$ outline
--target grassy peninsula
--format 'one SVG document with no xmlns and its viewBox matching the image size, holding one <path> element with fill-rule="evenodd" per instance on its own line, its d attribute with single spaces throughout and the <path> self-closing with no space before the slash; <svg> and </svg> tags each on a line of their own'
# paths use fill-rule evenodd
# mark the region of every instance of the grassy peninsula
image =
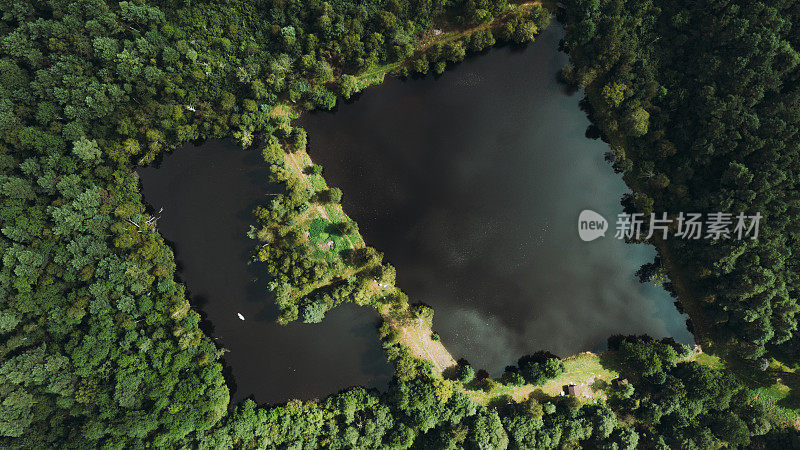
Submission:
<svg viewBox="0 0 800 450">
<path fill-rule="evenodd" d="M 0 445 L 4 448 L 472 448 L 786 448 L 798 434 L 779 413 L 790 393 L 797 359 L 796 314 L 795 236 L 797 123 L 798 10 L 794 2 L 624 2 L 613 0 L 566 0 L 563 5 L 480 0 L 419 2 L 136 0 L 126 1 L 8 0 L 0 8 L 0 398 Z M 558 359 L 546 353 L 523 355 L 496 381 L 455 360 L 432 333 L 433 310 L 413 303 L 394 285 L 394 269 L 366 244 L 338 204 L 343 192 L 327 185 L 306 152 L 307 136 L 290 121 L 304 110 L 328 109 L 388 74 L 443 73 L 447 65 L 500 42 L 529 43 L 561 5 L 572 62 L 563 77 L 586 90 L 593 133 L 611 142 L 610 158 L 636 193 L 625 206 L 640 211 L 680 207 L 762 210 L 771 219 L 762 240 L 739 245 L 677 246 L 660 254 L 670 261 L 647 268 L 654 277 L 675 266 L 669 275 L 701 303 L 715 348 L 730 349 L 740 359 L 705 357 L 673 342 L 637 337 L 612 337 L 609 353 Z M 218 345 L 200 329 L 201 317 L 176 276 L 175 258 L 144 206 L 134 169 L 190 141 L 233 136 L 246 148 L 261 152 L 284 193 L 268 197 L 255 213 L 253 257 L 272 275 L 282 321 L 318 322 L 342 301 L 372 306 L 385 320 L 378 331 L 396 374 L 385 393 L 354 387 L 321 399 L 260 406 L 250 400 L 231 406 Z M 574 384 L 587 395 L 556 395 L 560 383 Z"/>
</svg>

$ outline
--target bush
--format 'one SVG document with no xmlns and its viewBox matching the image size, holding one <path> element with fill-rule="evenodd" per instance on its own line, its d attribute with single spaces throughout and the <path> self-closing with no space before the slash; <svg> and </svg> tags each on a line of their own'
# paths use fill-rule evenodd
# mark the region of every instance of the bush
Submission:
<svg viewBox="0 0 800 450">
<path fill-rule="evenodd" d="M 642 338 L 630 337 L 622 340 L 618 347 L 623 364 L 627 370 L 628 374 L 633 375 L 637 374 L 644 377 L 651 377 L 654 382 L 658 383 L 665 371 L 675 366 L 677 358 L 677 353 L 673 347 L 667 344 L 655 341 L 649 338 Z"/>
<path fill-rule="evenodd" d="M 313 164 L 313 165 L 306 167 L 306 168 L 304 172 L 307 174 L 312 175 L 316 175 L 318 176 L 322 174 L 323 168 L 321 165 L 317 164 Z"/>
<path fill-rule="evenodd" d="M 459 365 L 456 371 L 456 376 L 458 380 L 464 384 L 471 382 L 475 377 L 475 372 L 471 365 L 467 364 L 459 364 Z"/>
<path fill-rule="evenodd" d="M 303 308 L 302 317 L 302 321 L 305 323 L 318 323 L 322 321 L 326 312 L 326 306 L 319 302 L 310 302 Z"/>
<path fill-rule="evenodd" d="M 488 392 L 489 392 L 500 384 L 498 382 L 490 378 L 487 378 L 482 381 L 482 385 L 481 387 L 483 391 Z"/>
<path fill-rule="evenodd" d="M 518 368 L 514 366 L 507 366 L 501 378 L 503 384 L 515 386 L 520 386 L 525 384 L 525 379 L 519 372 Z"/>
<path fill-rule="evenodd" d="M 339 224 L 339 231 L 341 236 L 357 233 L 358 231 L 358 227 L 356 222 L 351 220 L 349 221 L 343 222 Z"/>
<path fill-rule="evenodd" d="M 563 362 L 555 355 L 551 353 L 542 351 L 534 354 L 521 357 L 518 361 L 519 372 L 529 384 L 539 385 L 562 374 L 565 371 Z"/>
</svg>

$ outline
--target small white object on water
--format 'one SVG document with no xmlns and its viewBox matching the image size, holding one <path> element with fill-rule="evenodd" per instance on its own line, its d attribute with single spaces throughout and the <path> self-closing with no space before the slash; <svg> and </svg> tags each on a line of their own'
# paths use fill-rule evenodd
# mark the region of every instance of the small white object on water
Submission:
<svg viewBox="0 0 800 450">
<path fill-rule="evenodd" d="M 237 313 L 238 318 L 243 321 L 245 320 L 245 318 L 241 313 Z"/>
</svg>

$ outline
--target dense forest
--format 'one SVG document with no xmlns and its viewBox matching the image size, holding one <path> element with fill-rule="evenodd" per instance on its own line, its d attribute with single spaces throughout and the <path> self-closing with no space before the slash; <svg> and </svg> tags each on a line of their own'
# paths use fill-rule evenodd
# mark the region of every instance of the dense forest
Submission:
<svg viewBox="0 0 800 450">
<path fill-rule="evenodd" d="M 797 361 L 798 231 L 795 221 L 800 203 L 797 191 L 800 109 L 800 93 L 797 46 L 800 42 L 800 9 L 795 2 L 706 1 L 696 2 L 573 1 L 564 13 L 569 32 L 564 43 L 572 62 L 564 71 L 564 78 L 586 89 L 586 104 L 594 125 L 587 134 L 601 136 L 612 145 L 608 157 L 635 193 L 624 201 L 629 212 L 678 214 L 682 212 L 763 214 L 759 239 L 680 240 L 674 239 L 656 243 L 663 257 L 645 270 L 648 277 L 668 272 L 673 281 L 672 290 L 682 291 L 681 304 L 689 311 L 695 332 L 739 357 L 754 360 L 767 356 L 787 355 Z"/>
<path fill-rule="evenodd" d="M 772 427 L 751 390 L 725 372 L 681 358 L 684 350 L 669 343 L 631 337 L 613 339 L 608 357 L 627 379 L 605 402 L 585 403 L 572 396 L 542 397 L 516 402 L 502 396 L 483 406 L 466 395 L 464 386 L 482 381 L 466 363 L 449 380 L 399 347 L 387 330 L 381 337 L 397 372 L 387 392 L 350 389 L 323 400 L 259 406 L 250 401 L 231 406 L 218 348 L 199 328 L 200 319 L 175 276 L 175 259 L 142 202 L 135 170 L 188 141 L 233 135 L 244 147 L 260 150 L 280 181 L 281 158 L 305 147 L 306 133 L 287 124 L 288 111 L 333 108 L 339 96 L 348 98 L 383 74 L 442 73 L 447 65 L 500 41 L 528 43 L 550 18 L 540 5 L 483 1 L 209 1 L 1 0 L 0 13 L 0 446 L 7 448 L 119 448 L 152 446 L 339 448 L 531 448 L 585 446 L 599 448 L 745 446 L 781 446 L 793 433 Z M 793 356 L 795 323 L 793 197 L 797 88 L 795 83 L 798 36 L 791 23 L 800 10 L 792 5 L 643 3 L 566 1 L 567 46 L 574 61 L 564 76 L 585 87 L 597 129 L 612 143 L 614 162 L 637 192 L 629 208 L 760 211 L 768 218 L 758 242 L 675 245 L 665 257 L 687 271 L 687 285 L 701 297 L 706 315 L 752 359 L 768 350 Z M 317 322 L 340 301 L 355 301 L 368 279 L 393 284 L 394 273 L 375 250 L 354 251 L 338 244 L 358 233 L 356 224 L 308 222 L 320 243 L 333 242 L 336 259 L 308 250 L 294 228 L 305 209 L 337 203 L 343 194 L 333 187 L 308 192 L 285 177 L 286 190 L 280 199 L 256 211 L 259 227 L 251 232 L 260 243 L 255 253 L 273 275 L 284 321 Z M 535 353 L 508 368 L 500 383 L 541 383 L 561 371 L 558 358 Z M 326 281 L 347 264 L 360 271 L 309 297 L 314 282 Z M 408 303 L 400 296 L 384 300 L 395 305 Z"/>
<path fill-rule="evenodd" d="M 354 448 L 418 448 L 422 449 L 559 448 L 574 446 L 614 449 L 653 448 L 712 448 L 725 441 L 732 447 L 761 446 L 767 438 L 779 443 L 787 437 L 774 433 L 763 437 L 771 428 L 757 404 L 750 404 L 750 392 L 726 374 L 699 364 L 682 362 L 671 344 L 621 336 L 613 344 L 620 350 L 614 354 L 625 375 L 637 381 L 624 383 L 613 389 L 607 403 L 583 404 L 575 397 L 539 398 L 533 396 L 519 403 L 500 397 L 487 407 L 476 404 L 463 393 L 425 374 L 409 380 L 396 378 L 385 395 L 356 389 L 332 396 L 320 403 L 293 402 L 261 414 L 252 402 L 246 402 L 224 419 L 221 427 L 205 437 L 200 446 L 210 447 L 228 446 L 234 443 L 261 448 L 286 444 L 309 447 Z M 639 367 L 646 354 L 649 371 L 642 377 Z M 659 356 L 650 361 L 650 352 Z"/>
</svg>

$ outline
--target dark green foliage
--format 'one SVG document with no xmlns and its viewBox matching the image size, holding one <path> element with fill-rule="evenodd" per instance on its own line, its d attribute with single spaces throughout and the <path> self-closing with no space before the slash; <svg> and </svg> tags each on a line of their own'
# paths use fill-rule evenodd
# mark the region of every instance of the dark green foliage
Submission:
<svg viewBox="0 0 800 450">
<path fill-rule="evenodd" d="M 516 366 L 507 366 L 504 371 L 501 377 L 501 382 L 504 384 L 514 386 L 520 386 L 525 384 L 525 379 Z"/>
<path fill-rule="evenodd" d="M 340 235 L 349 235 L 358 233 L 359 230 L 356 222 L 351 220 L 347 220 L 349 221 L 342 222 L 337 225 L 337 230 Z"/>
<path fill-rule="evenodd" d="M 350 99 L 358 90 L 358 85 L 356 79 L 352 75 L 346 74 L 340 77 L 338 88 L 339 93 L 346 99 Z"/>
<path fill-rule="evenodd" d="M 317 175 L 317 176 L 321 175 L 323 171 L 323 167 L 321 165 L 315 164 L 307 168 L 306 173 L 308 174 Z"/>
<path fill-rule="evenodd" d="M 333 188 L 326 191 L 322 192 L 318 194 L 319 201 L 326 203 L 330 203 L 337 204 L 341 202 L 342 192 L 340 188 Z"/>
<path fill-rule="evenodd" d="M 167 41 L 182 41 L 186 54 L 199 52 L 166 26 L 166 16 L 155 6 L 127 3 L 49 1 L 45 2 L 11 2 L 3 6 L 0 94 L 0 191 L 3 261 L 0 270 L 0 398 L 0 446 L 59 447 L 133 446 L 144 439 L 158 446 L 171 446 L 193 432 L 207 430 L 224 415 L 230 397 L 217 359 L 221 353 L 198 328 L 200 317 L 187 303 L 183 286 L 174 281 L 174 259 L 145 210 L 128 161 L 149 162 L 168 144 L 204 136 L 230 117 L 209 107 L 203 120 L 195 121 L 184 105 L 196 104 L 196 92 L 207 91 L 208 101 L 222 94 L 220 87 L 198 90 L 195 79 L 181 77 L 199 69 L 201 64 L 176 53 Z"/>
<path fill-rule="evenodd" d="M 627 211 L 644 213 L 713 212 L 763 214 L 758 239 L 672 239 L 657 243 L 672 267 L 680 267 L 680 273 L 669 273 L 691 293 L 692 321 L 697 331 L 733 349 L 742 358 L 755 359 L 779 345 L 796 358 L 797 298 L 797 224 L 791 219 L 798 214 L 797 160 L 800 147 L 798 101 L 800 94 L 796 23 L 800 17 L 795 2 L 732 1 L 669 2 L 655 0 L 640 2 L 568 0 L 563 16 L 568 25 L 564 44 L 571 61 L 561 75 L 570 82 L 585 88 L 587 110 L 593 123 L 592 133 L 610 142 L 612 150 L 607 156 L 635 193 L 623 200 Z"/>
<path fill-rule="evenodd" d="M 613 411 L 602 405 L 577 406 L 573 409 L 558 407 L 551 403 L 541 404 L 532 399 L 520 404 L 504 402 L 500 406 L 487 408 L 476 403 L 457 391 L 444 396 L 441 383 L 424 375 L 409 381 L 394 381 L 385 395 L 355 387 L 334 395 L 320 402 L 293 402 L 261 409 L 248 400 L 223 419 L 216 428 L 199 437 L 199 448 L 216 448 L 233 445 L 246 448 L 283 447 L 290 446 L 344 448 L 380 448 L 459 449 L 554 448 L 574 446 L 592 447 L 617 445 L 621 448 L 635 448 L 638 438 L 637 432 L 619 423 Z"/>
<path fill-rule="evenodd" d="M 442 74 L 449 63 L 457 63 L 463 60 L 467 51 L 477 52 L 488 48 L 495 44 L 495 37 L 502 41 L 524 44 L 534 41 L 535 35 L 548 26 L 550 21 L 550 12 L 538 4 L 507 8 L 506 2 L 497 2 L 491 6 L 492 13 L 483 8 L 471 9 L 478 6 L 478 2 L 466 2 L 464 16 L 455 18 L 455 22 L 464 21 L 476 24 L 491 20 L 493 15 L 496 19 L 489 27 L 479 27 L 467 34 L 456 39 L 434 44 L 412 56 L 407 70 L 425 75 L 432 70 L 435 74 Z M 355 89 L 346 85 L 343 79 L 340 89 L 345 97 Z M 462 19 L 468 16 L 472 19 Z M 351 83 L 348 79 L 347 84 Z"/>
<path fill-rule="evenodd" d="M 702 447 L 714 446 L 721 441 L 739 447 L 747 446 L 751 438 L 768 433 L 771 427 L 764 414 L 764 406 L 755 399 L 756 395 L 745 387 L 730 374 L 693 362 L 676 362 L 675 344 L 668 341 L 656 341 L 650 338 L 629 336 L 610 339 L 609 345 L 619 349 L 618 356 L 622 376 L 632 381 L 611 391 L 609 403 L 618 413 L 634 414 L 639 423 L 641 435 L 648 446 L 664 441 L 669 447 L 697 446 Z"/>
<path fill-rule="evenodd" d="M 320 302 L 313 301 L 306 304 L 302 312 L 302 321 L 305 323 L 318 323 L 322 321 L 326 312 L 326 308 L 324 304 Z"/>
<path fill-rule="evenodd" d="M 282 143 L 291 150 L 303 150 L 308 142 L 304 131 L 268 116 L 280 102 L 302 108 L 331 108 L 336 100 L 327 86 L 338 76 L 406 56 L 418 33 L 446 14 L 456 16 L 458 8 L 447 9 L 443 3 L 400 4 L 384 10 L 372 4 L 278 2 L 255 6 L 246 2 L 122 2 L 53 0 L 34 2 L 5 1 L 0 36 L 0 248 L 0 281 L 0 445 L 24 447 L 138 447 L 143 441 L 166 448 L 211 428 L 225 414 L 229 396 L 218 360 L 221 351 L 199 330 L 199 316 L 188 304 L 183 286 L 175 281 L 173 256 L 143 206 L 132 165 L 150 163 L 162 152 L 191 140 L 234 135 L 246 148 L 260 141 L 255 137 L 266 132 L 262 147 L 276 179 L 287 181 L 281 174 Z M 292 290 L 324 278 L 334 262 L 311 258 L 290 225 L 306 210 L 312 193 L 290 180 L 283 194 L 257 213 L 273 227 L 251 232 L 265 245 L 261 257 L 272 264 L 278 298 L 287 298 Z M 365 278 L 341 283 L 314 298 L 323 308 L 364 290 Z M 400 443 L 414 433 L 397 427 L 392 433 Z M 321 307 L 304 309 L 307 320 L 319 320 Z M 378 252 L 364 253 L 365 262 L 380 264 Z M 288 317 L 300 315 L 298 304 L 287 306 Z"/>
<path fill-rule="evenodd" d="M 370 294 L 370 283 L 373 279 L 382 283 L 394 283 L 394 269 L 381 264 L 382 255 L 370 247 L 352 248 L 359 237 L 357 224 L 350 220 L 334 223 L 320 217 L 308 219 L 307 215 L 313 198 L 322 201 L 341 200 L 341 189 L 335 188 L 312 195 L 312 190 L 291 175 L 284 149 L 289 145 L 285 138 L 278 138 L 277 134 L 294 135 L 297 128 L 288 133 L 284 126 L 266 139 L 262 154 L 270 169 L 270 181 L 285 184 L 285 193 L 270 196 L 267 204 L 257 207 L 254 212 L 261 228 L 255 232 L 261 243 L 254 253 L 254 260 L 265 263 L 267 271 L 273 278 L 268 287 L 275 292 L 277 304 L 281 311 L 278 321 L 283 324 L 296 320 L 315 323 L 321 321 L 324 313 L 346 301 L 379 306 L 382 299 Z M 357 272 L 344 281 L 337 277 L 348 268 Z"/>
<path fill-rule="evenodd" d="M 520 358 L 517 364 L 520 373 L 528 383 L 538 385 L 542 384 L 548 380 L 556 377 L 560 375 L 564 372 L 564 364 L 558 357 L 548 352 L 538 352 L 532 355 L 527 355 Z"/>
<path fill-rule="evenodd" d="M 632 376 L 633 375 L 648 377 L 659 377 L 675 365 L 677 360 L 677 354 L 675 350 L 672 346 L 647 338 L 636 339 L 634 338 L 626 338 L 613 347 L 611 343 L 608 347 L 618 350 L 624 366 Z"/>
<path fill-rule="evenodd" d="M 564 363 L 556 356 L 549 352 L 541 351 L 530 355 L 526 355 L 520 358 L 516 366 L 506 366 L 504 373 L 502 375 L 501 380 L 504 384 L 516 386 L 527 384 L 542 385 L 548 380 L 556 377 L 560 375 L 564 372 Z"/>
<path fill-rule="evenodd" d="M 456 379 L 461 382 L 465 384 L 470 383 L 475 377 L 475 372 L 471 365 L 465 361 L 462 363 L 460 362 L 457 368 L 456 373 Z"/>
<path fill-rule="evenodd" d="M 349 98 L 359 87 L 354 74 L 411 57 L 399 70 L 443 71 L 446 65 L 494 44 L 495 37 L 528 43 L 550 18 L 544 8 L 512 6 L 503 1 L 368 2 L 122 1 L 4 1 L 0 39 L 0 397 L 0 445 L 4 448 L 139 448 L 143 447 L 256 448 L 457 448 L 636 447 L 641 433 L 618 423 L 607 407 L 535 400 L 487 409 L 433 375 L 431 365 L 416 359 L 382 326 L 385 350 L 395 367 L 395 379 L 384 395 L 356 387 L 317 401 L 258 407 L 250 400 L 228 410 L 229 394 L 218 359 L 222 352 L 200 329 L 200 315 L 188 304 L 184 287 L 175 280 L 175 261 L 142 203 L 133 169 L 190 140 L 233 136 L 245 147 L 258 147 L 270 168 L 270 179 L 285 188 L 254 211 L 259 224 L 249 233 L 260 242 L 254 257 L 266 264 L 284 321 L 319 322 L 328 310 L 346 301 L 366 304 L 371 282 L 393 283 L 396 271 L 372 248 L 320 250 L 298 229 L 316 192 L 286 173 L 286 153 L 307 149 L 306 131 L 290 125 L 281 110 L 331 109 L 336 101 L 332 88 Z M 684 196 L 690 189 L 709 193 L 697 207 L 722 204 L 732 210 L 761 209 L 775 223 L 764 230 L 771 246 L 724 247 L 706 257 L 705 287 L 720 284 L 721 298 L 713 301 L 720 322 L 742 327 L 743 343 L 786 342 L 794 329 L 792 257 L 778 254 L 794 244 L 784 236 L 796 207 L 782 194 L 794 179 L 778 170 L 796 149 L 749 145 L 769 138 L 767 131 L 788 143 L 793 136 L 795 85 L 779 83 L 797 62 L 784 37 L 789 33 L 777 25 L 762 28 L 777 30 L 752 48 L 766 55 L 739 92 L 731 82 L 710 91 L 705 83 L 683 95 L 680 80 L 656 86 L 646 66 L 626 57 L 606 96 L 626 137 L 643 140 L 627 156 L 632 161 L 653 147 L 664 161 L 653 162 L 654 182 L 634 200 L 637 207 Z M 617 406 L 620 415 L 641 417 L 645 442 L 705 448 L 726 440 L 735 445 L 777 441 L 758 406 L 746 409 L 747 392 L 722 373 L 665 359 L 635 390 L 634 401 Z M 725 146 L 727 133 L 704 135 L 707 145 L 666 129 L 664 113 L 687 97 L 704 99 L 680 120 L 694 126 L 716 99 L 733 92 L 743 99 L 729 102 L 713 120 L 745 127 L 742 146 Z M 434 27 L 484 24 L 498 17 L 498 23 L 435 44 L 416 54 L 416 41 Z M 589 11 L 570 35 L 568 46 L 587 45 L 596 32 L 621 28 L 594 25 L 598 11 Z M 538 359 L 510 372 L 535 380 L 563 371 L 552 359 Z M 308 223 L 316 237 L 355 234 L 354 224 Z M 707 27 L 701 13 L 670 16 L 668 22 L 689 32 Z M 745 10 L 752 20 L 719 46 L 750 36 L 760 17 L 778 17 Z M 636 343 L 624 350 L 629 365 L 660 349 Z M 667 167 L 697 167 L 700 175 L 675 176 Z M 363 270 L 348 279 L 332 279 L 345 265 Z M 430 322 L 433 310 L 422 306 L 412 308 L 414 317 Z M 640 41 L 626 36 L 607 48 L 613 52 Z M 724 167 L 714 163 L 717 150 L 737 157 Z M 342 191 L 331 188 L 321 201 L 339 203 Z M 761 105 L 757 116 L 745 114 L 744 105 Z M 640 171 L 639 166 L 620 158 L 619 167 Z M 747 307 L 731 308 L 734 299 L 747 300 Z M 652 21 L 620 21 L 654 28 Z M 729 66 L 708 62 L 716 73 Z M 465 381 L 472 377 L 466 367 L 458 376 Z M 597 70 L 604 78 L 614 63 Z M 764 271 L 749 271 L 757 259 Z M 385 300 L 407 304 L 405 297 Z M 685 75 L 700 79 L 702 70 Z"/>
</svg>

